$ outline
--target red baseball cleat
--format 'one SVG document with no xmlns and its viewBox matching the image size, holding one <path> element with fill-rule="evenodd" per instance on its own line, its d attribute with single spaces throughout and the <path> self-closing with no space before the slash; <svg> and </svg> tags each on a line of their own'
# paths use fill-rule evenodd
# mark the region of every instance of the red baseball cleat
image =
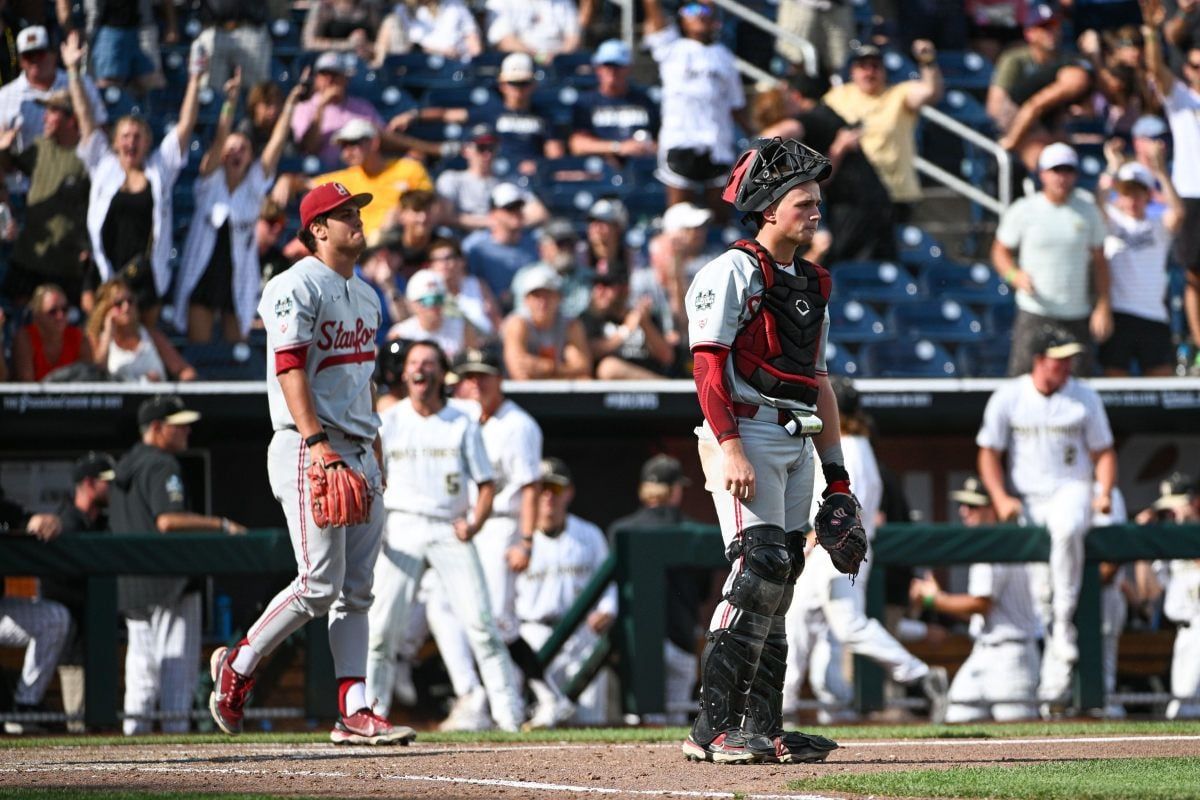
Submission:
<svg viewBox="0 0 1200 800">
<path fill-rule="evenodd" d="M 345 745 L 407 745 L 417 737 L 415 731 L 407 726 L 393 726 L 385 719 L 374 713 L 373 709 L 364 708 L 351 716 L 340 716 L 329 736 L 334 744 Z"/>
<path fill-rule="evenodd" d="M 239 674 L 231 667 L 237 648 L 219 647 L 214 652 L 211 659 L 211 671 L 214 687 L 209 699 L 209 708 L 215 722 L 225 734 L 236 735 L 242 732 L 244 707 L 254 683 L 253 679 Z"/>
</svg>

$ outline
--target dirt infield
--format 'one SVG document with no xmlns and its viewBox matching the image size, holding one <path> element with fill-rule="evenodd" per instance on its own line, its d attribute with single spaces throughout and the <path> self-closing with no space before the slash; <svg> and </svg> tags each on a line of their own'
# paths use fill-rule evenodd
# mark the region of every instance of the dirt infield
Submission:
<svg viewBox="0 0 1200 800">
<path fill-rule="evenodd" d="M 61 747 L 0 749 L 0 796 L 10 787 L 248 792 L 287 796 L 454 798 L 500 797 L 536 800 L 594 794 L 610 797 L 797 798 L 821 796 L 787 791 L 787 780 L 816 775 L 962 765 L 1015 765 L 1045 761 L 1164 756 L 1200 756 L 1200 736 L 1141 736 L 958 740 L 853 741 L 834 752 L 824 764 L 795 766 L 766 765 L 720 766 L 685 762 L 676 744 L 589 744 L 437 745 L 417 743 L 406 748 L 348 749 L 325 745 L 157 745 L 153 743 L 105 748 Z"/>
</svg>

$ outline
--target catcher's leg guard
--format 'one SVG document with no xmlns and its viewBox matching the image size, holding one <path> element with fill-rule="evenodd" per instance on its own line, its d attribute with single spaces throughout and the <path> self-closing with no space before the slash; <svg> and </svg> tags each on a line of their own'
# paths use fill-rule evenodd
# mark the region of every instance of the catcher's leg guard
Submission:
<svg viewBox="0 0 1200 800">
<path fill-rule="evenodd" d="M 692 729 L 692 739 L 700 745 L 707 745 L 720 734 L 740 728 L 764 642 L 770 630 L 772 617 L 786 594 L 790 598 L 792 562 L 783 530 L 777 526 L 759 525 L 746 529 L 726 552 L 731 561 L 742 559 L 740 571 L 736 575 L 725 598 L 730 607 L 723 627 L 710 631 L 701 664 L 700 712 Z"/>
</svg>

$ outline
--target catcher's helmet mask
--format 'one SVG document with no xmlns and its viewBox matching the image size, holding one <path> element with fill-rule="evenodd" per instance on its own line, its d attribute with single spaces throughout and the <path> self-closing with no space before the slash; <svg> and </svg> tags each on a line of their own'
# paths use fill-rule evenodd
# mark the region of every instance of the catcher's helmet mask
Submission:
<svg viewBox="0 0 1200 800">
<path fill-rule="evenodd" d="M 777 137 L 771 139 L 758 139 L 739 157 L 732 170 L 721 198 L 732 204 L 734 208 L 750 217 L 765 210 L 795 187 L 805 182 L 825 180 L 833 170 L 829 159 L 797 140 Z"/>
</svg>

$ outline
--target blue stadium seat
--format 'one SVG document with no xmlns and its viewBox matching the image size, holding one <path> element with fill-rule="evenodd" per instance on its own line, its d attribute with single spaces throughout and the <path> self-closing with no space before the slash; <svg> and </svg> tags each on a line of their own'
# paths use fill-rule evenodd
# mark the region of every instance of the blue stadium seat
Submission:
<svg viewBox="0 0 1200 800">
<path fill-rule="evenodd" d="M 967 307 L 954 300 L 929 299 L 894 306 L 889 313 L 890 322 L 895 330 L 907 333 L 915 338 L 944 343 L 959 343 L 980 341 L 985 335 L 984 325 L 977 315 Z"/>
<path fill-rule="evenodd" d="M 581 49 L 572 53 L 561 53 L 554 58 L 551 65 L 554 79 L 559 83 L 580 88 L 593 88 L 596 83 L 595 71 L 591 62 L 592 52 L 587 49 Z"/>
<path fill-rule="evenodd" d="M 266 352 L 264 346 L 241 343 L 231 345 L 223 342 L 205 344 L 183 344 L 179 346 L 180 353 L 188 363 L 194 367 L 202 380 L 237 381 L 253 381 L 264 380 L 266 375 Z"/>
<path fill-rule="evenodd" d="M 538 193 L 539 197 L 553 215 L 560 215 L 570 217 L 585 215 L 595 201 L 604 197 L 620 197 L 623 203 L 625 199 L 618 189 L 602 183 L 581 182 L 579 183 L 553 186 Z"/>
<path fill-rule="evenodd" d="M 829 306 L 831 324 L 830 329 L 830 340 L 842 343 L 859 343 L 885 340 L 892 335 L 889 331 L 882 317 L 869 306 L 855 300 L 842 301 L 832 300 Z"/>
<path fill-rule="evenodd" d="M 555 125 L 565 128 L 570 126 L 573 120 L 573 110 L 581 92 L 573 86 L 556 84 L 547 82 L 534 90 L 532 100 L 533 108 L 553 121 Z"/>
<path fill-rule="evenodd" d="M 851 350 L 843 345 L 827 341 L 825 351 L 827 369 L 830 375 L 841 375 L 854 377 L 860 376 L 861 370 L 857 358 Z"/>
<path fill-rule="evenodd" d="M 1173 264 L 1168 270 L 1168 281 L 1167 304 L 1169 316 L 1169 323 L 1173 334 L 1183 337 L 1188 333 L 1184 305 L 1184 295 L 1186 287 L 1186 270 Z"/>
<path fill-rule="evenodd" d="M 1015 319 L 1016 311 L 1015 301 L 995 305 L 988 308 L 984 315 L 985 329 L 993 335 L 1011 335 Z"/>
<path fill-rule="evenodd" d="M 972 51 L 938 51 L 937 61 L 943 75 L 945 86 L 950 89 L 981 93 L 986 92 L 991 81 L 993 66 L 984 56 Z"/>
<path fill-rule="evenodd" d="M 501 101 L 498 95 L 486 87 L 482 86 L 474 86 L 465 83 L 454 85 L 435 87 L 428 90 L 424 96 L 424 106 L 435 108 L 461 108 L 474 109 L 501 105 Z"/>
<path fill-rule="evenodd" d="M 602 183 L 618 188 L 623 187 L 627 182 L 623 173 L 619 171 L 605 158 L 598 156 L 569 156 L 557 159 L 540 159 L 537 164 L 536 183 L 541 186 L 550 187 L 558 183 L 574 183 L 585 182 Z"/>
<path fill-rule="evenodd" d="M 864 375 L 875 377 L 913 378 L 952 377 L 958 375 L 958 369 L 949 352 L 941 345 L 922 339 L 905 339 L 865 344 L 859 350 L 859 366 Z"/>
<path fill-rule="evenodd" d="M 958 347 L 956 363 L 962 376 L 985 378 L 1006 376 L 1012 336 L 1006 335 L 990 336 L 976 343 L 963 344 Z"/>
<path fill-rule="evenodd" d="M 632 219 L 639 219 L 648 220 L 662 215 L 666 207 L 666 195 L 665 188 L 661 183 L 653 182 L 636 187 L 636 191 L 631 189 L 622 199 Z"/>
<path fill-rule="evenodd" d="M 460 85 L 469 85 L 472 73 L 470 64 L 434 55 L 418 53 L 387 56 L 381 69 L 407 89 L 421 90 L 450 87 Z"/>
<path fill-rule="evenodd" d="M 919 295 L 918 286 L 904 266 L 888 261 L 858 261 L 854 262 L 840 262 L 831 268 L 833 284 L 833 296 L 840 300 L 856 300 L 869 303 L 896 303 L 910 301 Z"/>
<path fill-rule="evenodd" d="M 270 30 L 272 38 L 272 52 L 277 57 L 282 56 L 293 57 L 302 52 L 302 34 L 303 24 L 296 24 L 293 20 L 281 18 L 270 22 Z"/>
<path fill-rule="evenodd" d="M 1089 191 L 1094 191 L 1105 168 L 1106 161 L 1103 152 L 1103 145 L 1098 143 L 1075 143 L 1073 145 L 1079 157 L 1078 186 Z"/>
<path fill-rule="evenodd" d="M 962 123 L 988 135 L 992 130 L 993 124 L 982 103 L 972 95 L 960 89 L 949 89 L 938 104 L 936 108 Z"/>
<path fill-rule="evenodd" d="M 896 241 L 901 260 L 908 264 L 922 266 L 943 261 L 946 257 L 944 249 L 940 243 L 917 225 L 906 224 L 897 226 L 896 233 Z"/>
<path fill-rule="evenodd" d="M 974 305 L 992 305 L 1012 302 L 1011 290 L 990 267 L 982 263 L 967 265 L 947 261 L 928 265 L 919 272 L 918 280 L 925 294 L 932 298 L 956 301 Z"/>
</svg>

